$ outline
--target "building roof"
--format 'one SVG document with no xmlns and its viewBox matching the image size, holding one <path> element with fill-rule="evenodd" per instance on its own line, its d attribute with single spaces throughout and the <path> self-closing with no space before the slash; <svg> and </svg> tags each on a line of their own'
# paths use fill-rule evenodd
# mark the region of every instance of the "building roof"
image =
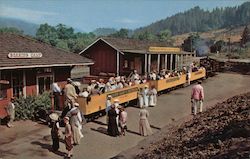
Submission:
<svg viewBox="0 0 250 159">
<path fill-rule="evenodd" d="M 87 58 L 74 53 L 71 53 L 57 48 L 50 45 L 36 40 L 29 37 L 15 34 L 4 33 L 0 33 L 0 70 L 7 69 L 26 68 L 43 67 L 64 66 L 85 65 L 89 65 L 93 64 L 93 61 Z M 10 58 L 8 57 L 10 53 L 38 53 L 42 54 L 42 57 L 34 58 Z"/>
<path fill-rule="evenodd" d="M 122 53 L 128 52 L 126 53 L 131 53 L 146 54 L 144 53 L 158 54 L 157 52 L 153 52 L 149 51 L 149 48 L 152 47 L 166 47 L 170 45 L 166 42 L 162 42 L 152 41 L 141 40 L 125 38 L 104 37 L 102 37 L 100 38 L 99 38 L 94 42 L 79 53 L 80 54 L 84 53 L 87 49 L 91 47 L 99 41 L 102 40 L 116 50 Z M 170 51 L 168 52 L 160 52 L 160 54 L 162 54 L 175 53 Z M 182 50 L 181 53 L 184 53 Z M 188 53 L 191 54 L 193 53 Z"/>
</svg>

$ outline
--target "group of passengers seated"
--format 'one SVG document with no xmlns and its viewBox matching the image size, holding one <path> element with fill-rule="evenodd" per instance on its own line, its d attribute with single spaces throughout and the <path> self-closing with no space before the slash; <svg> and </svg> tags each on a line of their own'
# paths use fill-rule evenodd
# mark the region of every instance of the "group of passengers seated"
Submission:
<svg viewBox="0 0 250 159">
<path fill-rule="evenodd" d="M 104 79 L 95 80 L 91 80 L 86 89 L 84 89 L 80 96 L 99 95 L 103 93 L 116 90 L 135 85 L 140 84 L 146 83 L 149 80 L 158 80 L 165 79 L 173 77 L 179 77 L 183 74 L 187 74 L 190 72 L 198 71 L 198 65 L 193 62 L 187 68 L 183 66 L 182 70 L 178 71 L 174 70 L 175 71 L 171 71 L 164 69 L 163 69 L 158 72 L 154 70 L 148 74 L 142 76 L 137 73 L 137 70 L 133 70 L 129 76 L 128 77 L 124 76 L 122 76 L 110 77 L 105 83 Z"/>
</svg>

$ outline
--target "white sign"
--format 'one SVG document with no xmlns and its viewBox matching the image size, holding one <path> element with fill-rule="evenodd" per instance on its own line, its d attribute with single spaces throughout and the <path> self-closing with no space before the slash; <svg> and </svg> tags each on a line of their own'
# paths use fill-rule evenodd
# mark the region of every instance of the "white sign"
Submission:
<svg viewBox="0 0 250 159">
<path fill-rule="evenodd" d="M 8 54 L 8 58 L 14 58 L 12 59 L 19 58 L 41 58 L 42 57 L 42 53 L 40 52 L 11 52 Z"/>
</svg>

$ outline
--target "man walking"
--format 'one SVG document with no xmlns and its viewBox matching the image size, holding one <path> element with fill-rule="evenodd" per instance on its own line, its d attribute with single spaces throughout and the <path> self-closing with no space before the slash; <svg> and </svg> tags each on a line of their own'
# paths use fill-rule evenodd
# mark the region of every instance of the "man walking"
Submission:
<svg viewBox="0 0 250 159">
<path fill-rule="evenodd" d="M 204 93 L 203 88 L 201 85 L 201 81 L 198 81 L 198 85 L 197 83 L 194 87 L 193 85 L 191 96 L 192 110 L 192 114 L 195 115 L 197 114 L 197 109 L 199 106 L 199 111 L 201 114 L 202 110 L 204 97 Z"/>
<path fill-rule="evenodd" d="M 75 98 L 76 99 L 78 95 L 77 96 L 75 88 L 72 84 L 72 81 L 69 77 L 67 80 L 67 85 L 66 83 L 65 88 L 64 92 L 65 90 L 66 102 L 67 102 L 66 104 L 67 106 L 69 102 L 72 108 L 73 107 L 75 102 Z"/>
<path fill-rule="evenodd" d="M 15 108 L 14 101 L 14 97 L 12 97 L 10 102 L 8 104 L 6 108 L 7 115 L 8 115 L 10 119 L 9 120 L 7 124 L 7 128 L 8 126 L 9 128 L 14 126 L 13 123 L 13 122 L 15 118 Z"/>
</svg>

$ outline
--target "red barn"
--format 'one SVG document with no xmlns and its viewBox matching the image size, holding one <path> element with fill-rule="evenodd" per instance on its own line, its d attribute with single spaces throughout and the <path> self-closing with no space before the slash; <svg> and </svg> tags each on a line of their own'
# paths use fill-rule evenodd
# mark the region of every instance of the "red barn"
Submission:
<svg viewBox="0 0 250 159">
<path fill-rule="evenodd" d="M 71 69 L 75 66 L 87 66 L 93 64 L 92 60 L 88 59 L 77 54 L 67 52 L 44 43 L 38 41 L 28 37 L 19 35 L 2 33 L 0 35 L 0 101 L 0 117 L 4 117 L 6 114 L 4 108 L 9 101 L 12 96 L 16 97 L 23 96 L 35 95 L 40 94 L 51 89 L 52 82 L 56 82 L 63 88 L 65 84 L 68 77 L 70 77 L 70 73 Z"/>
<path fill-rule="evenodd" d="M 167 43 L 163 42 L 155 42 L 132 39 L 113 38 L 109 37 L 104 37 L 98 39 L 78 54 L 80 54 L 93 60 L 95 64 L 90 67 L 90 74 L 96 76 L 107 73 L 123 75 L 128 75 L 131 71 L 135 69 L 141 74 L 149 72 L 152 70 L 158 70 L 165 68 L 169 70 L 173 70 L 177 69 L 181 67 L 185 64 L 185 60 L 189 57 L 195 56 L 195 53 L 185 52 L 181 51 L 179 48 L 169 47 Z"/>
</svg>

